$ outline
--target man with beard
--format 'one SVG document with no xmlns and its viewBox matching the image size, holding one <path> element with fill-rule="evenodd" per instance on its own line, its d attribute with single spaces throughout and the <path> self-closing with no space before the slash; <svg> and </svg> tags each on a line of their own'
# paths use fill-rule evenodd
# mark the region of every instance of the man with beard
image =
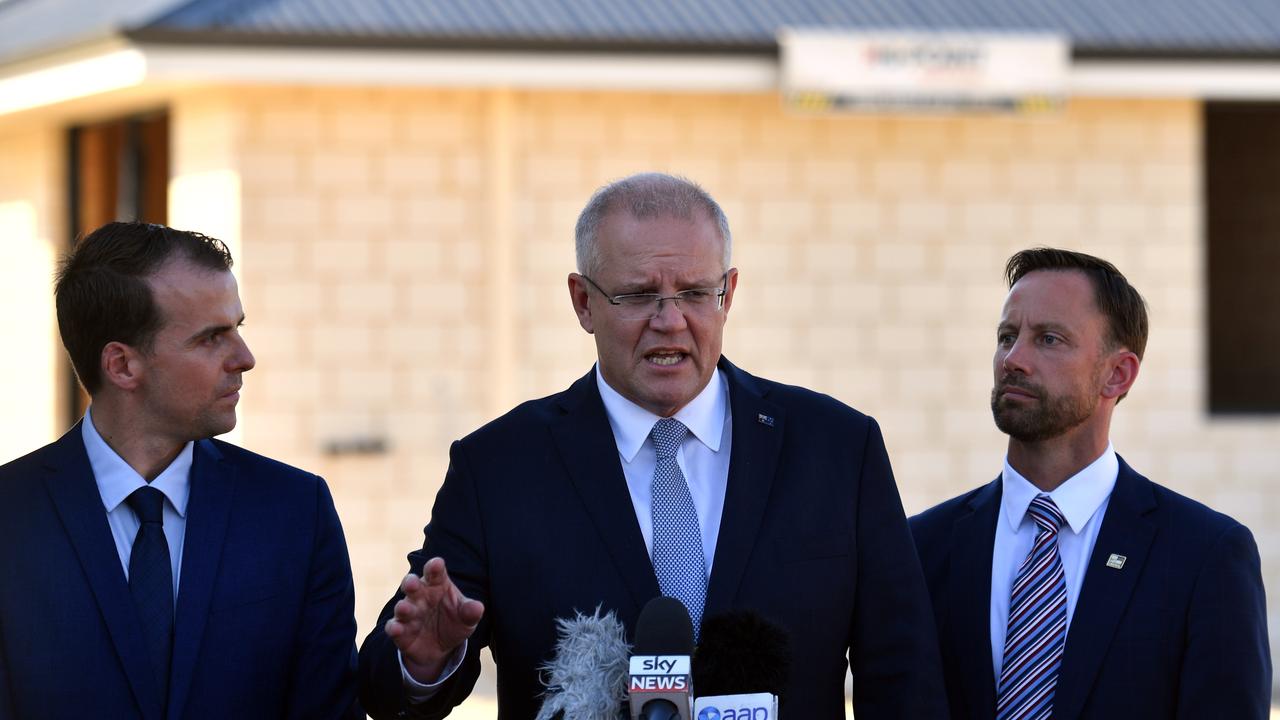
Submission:
<svg viewBox="0 0 1280 720">
<path fill-rule="evenodd" d="M 939 631 L 951 715 L 958 720 L 1049 718 L 1060 720 L 1203 718 L 1261 719 L 1268 717 L 1271 681 L 1265 602 L 1257 547 L 1248 529 L 1230 518 L 1156 484 L 1135 472 L 1114 452 L 1108 436 L 1112 412 L 1137 378 L 1149 326 L 1143 298 L 1111 263 L 1079 252 L 1041 248 L 1017 252 L 1005 266 L 1009 290 L 997 329 L 991 406 L 997 427 L 1010 437 L 1002 474 L 992 482 L 912 518 L 911 525 L 929 586 Z"/>
</svg>

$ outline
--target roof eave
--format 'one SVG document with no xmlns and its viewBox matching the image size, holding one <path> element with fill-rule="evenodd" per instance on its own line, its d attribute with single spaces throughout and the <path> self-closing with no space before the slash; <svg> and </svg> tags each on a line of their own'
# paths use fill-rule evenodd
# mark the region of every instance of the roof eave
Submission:
<svg viewBox="0 0 1280 720">
<path fill-rule="evenodd" d="M 1072 59 L 1076 61 L 1119 62 L 1164 62 L 1175 63 L 1194 62 L 1227 63 L 1250 62 L 1267 62 L 1280 60 L 1280 48 L 1252 47 L 1228 47 L 1173 45 L 1139 47 L 1089 46 L 1072 47 Z"/>
<path fill-rule="evenodd" d="M 148 27 L 123 32 L 122 36 L 135 42 L 157 45 L 233 46 L 255 48 L 366 49 L 499 52 L 522 53 L 536 52 L 593 54 L 614 53 L 633 55 L 702 55 L 776 58 L 779 53 L 776 39 L 718 39 L 637 37 L 617 38 L 602 37 L 590 38 L 559 36 L 486 36 L 482 35 L 432 36 L 409 36 L 270 33 L 211 30 L 195 31 Z"/>
</svg>

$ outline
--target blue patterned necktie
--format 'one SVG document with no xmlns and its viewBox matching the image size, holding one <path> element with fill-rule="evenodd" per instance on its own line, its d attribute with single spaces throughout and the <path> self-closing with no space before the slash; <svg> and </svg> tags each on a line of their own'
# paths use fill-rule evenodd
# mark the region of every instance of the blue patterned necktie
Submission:
<svg viewBox="0 0 1280 720">
<path fill-rule="evenodd" d="M 173 582 L 171 560 L 163 526 L 163 509 L 165 498 L 162 492 L 149 486 L 136 489 L 126 500 L 141 522 L 133 544 L 129 564 L 129 587 L 141 622 L 149 658 L 158 681 L 162 699 L 167 697 L 174 617 Z"/>
<path fill-rule="evenodd" d="M 1038 495 L 1027 510 L 1038 526 L 1034 545 L 1019 569 L 1012 591 L 997 703 L 997 720 L 1047 720 L 1052 716 L 1054 695 L 1065 644 L 1067 620 L 1067 596 L 1064 572 L 1058 548 L 1058 535 L 1065 518 L 1048 495 Z"/>
<path fill-rule="evenodd" d="M 698 518 L 686 480 L 677 461 L 677 451 L 688 430 L 676 419 L 666 418 L 656 422 L 650 433 L 656 452 L 657 460 L 651 487 L 651 511 L 653 531 L 652 554 L 653 565 L 662 594 L 680 600 L 689 612 L 696 638 L 699 633 L 707 585 L 707 574 Z"/>
</svg>

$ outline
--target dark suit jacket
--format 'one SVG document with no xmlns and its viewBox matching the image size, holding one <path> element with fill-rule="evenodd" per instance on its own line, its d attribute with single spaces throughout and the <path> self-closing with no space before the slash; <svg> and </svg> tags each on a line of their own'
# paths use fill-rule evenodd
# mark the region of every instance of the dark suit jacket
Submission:
<svg viewBox="0 0 1280 720">
<path fill-rule="evenodd" d="M 1121 459 L 1119 473 L 1086 573 L 1067 637 L 1054 703 L 1054 720 L 1104 720 L 1186 719 L 1261 720 L 1269 716 L 1271 681 L 1265 602 L 1257 547 L 1248 529 L 1228 517 L 1141 477 Z M 994 717 L 996 683 L 991 658 L 989 607 L 995 525 L 1000 511 L 1002 483 L 998 480 L 911 518 L 911 526 L 929 585 L 940 636 L 951 713 L 954 720 L 986 720 Z M 1111 554 L 1126 556 L 1122 569 L 1106 567 Z"/>
<path fill-rule="evenodd" d="M 846 655 L 851 663 L 858 720 L 946 717 L 936 640 L 924 585 L 879 429 L 873 420 L 826 396 L 752 377 L 722 359 L 732 411 L 733 436 L 725 504 L 708 591 L 706 615 L 730 608 L 753 608 L 791 633 L 793 661 L 789 691 L 783 696 L 783 716 L 809 720 L 842 718 Z M 526 403 L 453 445 L 449 472 L 436 500 L 423 549 L 409 555 L 410 569 L 418 573 L 426 559 L 440 554 L 461 590 L 487 605 L 463 665 L 431 702 L 411 708 L 406 704 L 394 646 L 381 629 L 399 596 L 391 600 L 361 650 L 361 698 L 373 718 L 392 717 L 403 711 L 423 717 L 443 717 L 468 694 L 478 673 L 480 648 L 489 645 L 497 665 L 500 718 L 533 718 L 545 690 L 535 669 L 554 655 L 555 619 L 600 607 L 615 611 L 631 635 L 641 608 L 659 592 L 594 375 L 591 371 L 563 393 Z"/>
<path fill-rule="evenodd" d="M 354 600 L 350 566 L 342 531 L 327 487 L 321 478 L 213 439 L 195 443 L 175 626 L 168 711 L 163 713 L 158 688 L 149 670 L 139 623 L 77 423 L 62 439 L 0 468 L 0 718 L 143 718 L 147 720 L 346 717 L 355 696 Z"/>
</svg>

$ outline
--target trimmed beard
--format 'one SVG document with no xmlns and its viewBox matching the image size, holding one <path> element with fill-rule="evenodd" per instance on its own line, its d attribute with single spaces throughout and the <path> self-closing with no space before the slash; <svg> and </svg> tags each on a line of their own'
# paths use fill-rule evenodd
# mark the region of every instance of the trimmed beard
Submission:
<svg viewBox="0 0 1280 720">
<path fill-rule="evenodd" d="M 1091 417 L 1095 409 L 1084 392 L 1048 397 L 1043 388 L 1006 376 L 992 389 L 991 406 L 994 420 L 999 430 L 1017 440 L 1028 443 L 1038 442 L 1058 437 L 1081 424 Z M 1026 407 L 1019 407 L 1010 402 L 1001 402 L 1000 392 L 1007 387 L 1016 387 L 1033 393 L 1037 399 Z"/>
</svg>

